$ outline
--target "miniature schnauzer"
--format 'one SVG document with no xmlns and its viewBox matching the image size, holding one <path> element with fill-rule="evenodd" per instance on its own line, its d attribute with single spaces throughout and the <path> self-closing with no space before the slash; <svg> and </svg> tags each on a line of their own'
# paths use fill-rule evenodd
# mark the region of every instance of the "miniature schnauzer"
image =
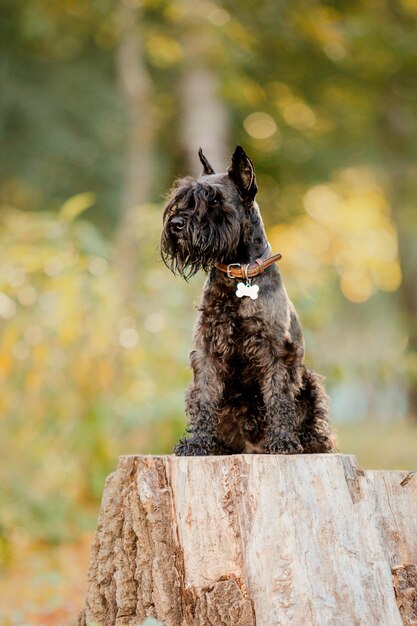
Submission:
<svg viewBox="0 0 417 626">
<path fill-rule="evenodd" d="M 277 264 L 281 254 L 272 254 L 255 196 L 257 187 L 253 163 L 239 145 L 233 155 L 227 173 L 216 174 L 200 148 L 199 155 L 204 171 L 198 179 L 186 178 L 179 180 L 172 189 L 164 212 L 161 251 L 164 262 L 171 270 L 187 279 L 201 269 L 208 274 L 203 290 L 195 332 L 195 348 L 189 356 L 194 378 L 186 394 L 187 433 L 174 448 L 176 455 L 212 455 L 242 453 L 294 454 L 332 452 L 335 448 L 334 437 L 328 421 L 328 400 L 321 377 L 303 364 L 304 344 L 300 322 L 294 307 L 285 290 Z"/>
</svg>

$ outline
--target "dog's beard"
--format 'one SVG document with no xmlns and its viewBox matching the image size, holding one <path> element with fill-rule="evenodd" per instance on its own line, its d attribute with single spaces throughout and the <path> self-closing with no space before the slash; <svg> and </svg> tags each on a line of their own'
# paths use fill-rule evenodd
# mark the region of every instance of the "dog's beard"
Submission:
<svg viewBox="0 0 417 626">
<path fill-rule="evenodd" d="M 215 262 L 223 262 L 231 258 L 238 245 L 240 234 L 240 225 L 236 210 L 231 205 L 223 206 L 217 209 L 209 209 L 204 216 L 199 215 L 196 210 L 179 233 L 172 228 L 169 219 L 166 220 L 161 239 L 161 254 L 166 265 L 174 273 L 188 279 L 200 270 L 208 272 Z"/>
</svg>

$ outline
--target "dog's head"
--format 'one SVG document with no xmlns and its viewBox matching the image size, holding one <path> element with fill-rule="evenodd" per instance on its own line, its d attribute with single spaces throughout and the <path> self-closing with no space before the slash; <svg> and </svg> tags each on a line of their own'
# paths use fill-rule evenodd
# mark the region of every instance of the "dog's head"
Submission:
<svg viewBox="0 0 417 626">
<path fill-rule="evenodd" d="M 253 206 L 257 188 L 253 164 L 242 148 L 238 146 L 233 154 L 230 166 L 225 174 L 216 174 L 200 148 L 199 157 L 203 167 L 203 173 L 198 179 L 186 178 L 177 181 L 170 193 L 163 217 L 163 230 L 161 240 L 161 251 L 163 260 L 170 269 L 186 278 L 193 276 L 200 268 L 207 272 L 215 262 L 227 262 L 233 259 L 240 241 L 242 222 L 246 212 Z"/>
</svg>

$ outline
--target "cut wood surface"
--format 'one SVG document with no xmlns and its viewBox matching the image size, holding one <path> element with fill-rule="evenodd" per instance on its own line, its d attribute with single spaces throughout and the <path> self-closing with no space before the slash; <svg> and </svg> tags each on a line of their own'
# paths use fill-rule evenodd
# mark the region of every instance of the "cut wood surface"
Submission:
<svg viewBox="0 0 417 626">
<path fill-rule="evenodd" d="M 96 622 L 104 626 L 140 624 L 148 615 L 168 626 L 412 626 L 417 626 L 417 473 L 401 471 L 361 471 L 354 456 L 334 454 L 289 456 L 241 455 L 210 457 L 122 456 L 117 470 L 106 482 L 97 532 L 91 553 L 86 607 L 80 618 L 81 625 Z"/>
</svg>

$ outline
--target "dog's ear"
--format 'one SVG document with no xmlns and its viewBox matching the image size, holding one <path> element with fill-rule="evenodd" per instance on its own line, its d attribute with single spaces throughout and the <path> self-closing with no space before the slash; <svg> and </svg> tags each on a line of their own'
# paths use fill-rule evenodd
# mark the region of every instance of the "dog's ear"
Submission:
<svg viewBox="0 0 417 626">
<path fill-rule="evenodd" d="M 198 153 L 199 158 L 203 166 L 203 174 L 206 175 L 210 175 L 215 174 L 215 172 L 213 168 L 203 153 L 202 149 L 200 146 Z"/>
<path fill-rule="evenodd" d="M 258 190 L 256 182 L 254 166 L 250 158 L 246 154 L 242 147 L 238 145 L 235 150 L 234 154 L 232 156 L 231 165 L 228 169 L 228 174 L 238 188 L 241 195 L 250 199 L 254 199 Z"/>
</svg>

